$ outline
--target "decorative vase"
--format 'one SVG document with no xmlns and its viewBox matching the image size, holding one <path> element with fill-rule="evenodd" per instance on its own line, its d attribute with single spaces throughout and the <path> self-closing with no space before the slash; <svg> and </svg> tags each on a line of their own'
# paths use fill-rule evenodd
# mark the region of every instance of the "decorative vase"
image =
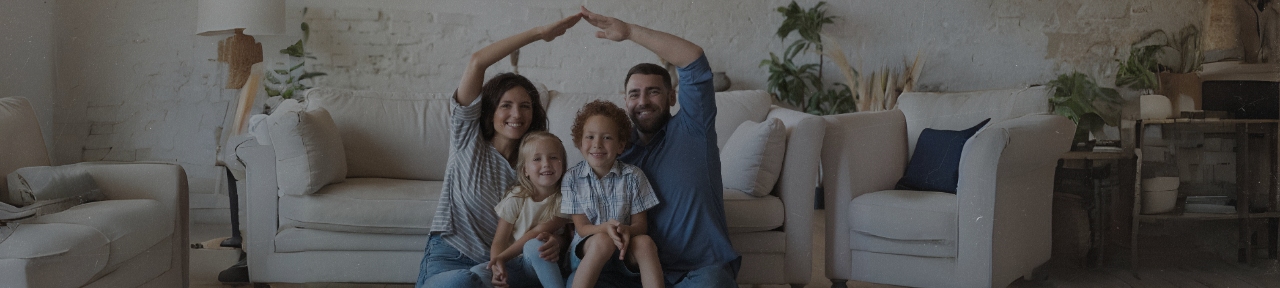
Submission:
<svg viewBox="0 0 1280 288">
<path fill-rule="evenodd" d="M 1177 73 L 1161 72 L 1159 75 L 1160 84 L 1162 88 L 1160 94 L 1168 96 L 1174 113 L 1178 114 L 1182 111 L 1188 111 L 1201 110 L 1201 83 L 1202 81 L 1197 73 Z"/>
<path fill-rule="evenodd" d="M 726 72 L 713 72 L 713 87 L 715 92 L 721 92 L 726 91 L 730 88 L 731 84 L 731 80 L 727 77 Z"/>
</svg>

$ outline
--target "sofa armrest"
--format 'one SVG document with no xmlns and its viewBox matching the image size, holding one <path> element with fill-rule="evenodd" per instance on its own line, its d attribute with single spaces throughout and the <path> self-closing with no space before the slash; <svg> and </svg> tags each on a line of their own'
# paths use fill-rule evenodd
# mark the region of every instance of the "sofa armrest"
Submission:
<svg viewBox="0 0 1280 288">
<path fill-rule="evenodd" d="M 1017 267 L 1034 267 L 1048 260 L 1050 253 L 1053 177 L 1057 159 L 1068 150 L 1076 125 L 1066 118 L 1058 115 L 1034 114 L 995 123 L 977 133 L 967 144 L 961 157 L 957 198 L 959 229 L 959 261 L 966 262 L 958 267 L 993 267 L 992 271 L 1018 271 Z M 1005 275 L 986 275 L 998 279 L 1007 279 Z"/>
<path fill-rule="evenodd" d="M 783 202 L 785 214 L 783 229 L 786 235 L 786 251 L 784 255 L 785 266 L 784 277 L 787 282 L 795 284 L 806 283 L 810 281 L 812 270 L 812 249 L 814 192 L 819 174 L 819 159 L 826 123 L 821 117 L 773 105 L 767 117 L 780 119 L 785 125 L 788 137 L 783 166 L 774 190 L 776 194 Z"/>
<path fill-rule="evenodd" d="M 246 165 L 246 192 L 241 194 L 246 197 L 247 231 L 244 243 L 247 251 L 258 251 L 254 253 L 248 253 L 248 261 L 251 275 L 260 270 L 257 275 L 265 275 L 268 264 L 268 256 L 275 251 L 274 241 L 278 227 L 278 190 L 276 181 L 275 160 L 274 149 L 269 145 L 258 145 L 252 141 L 245 145 L 237 146 L 235 153 Z"/>
<path fill-rule="evenodd" d="M 826 275 L 833 279 L 850 279 L 851 264 L 849 243 L 848 206 L 851 199 L 870 192 L 892 189 L 905 170 L 907 159 L 907 141 L 905 116 L 899 109 L 876 112 L 863 112 L 824 116 L 826 124 L 821 156 L 822 162 L 826 233 Z"/>
</svg>

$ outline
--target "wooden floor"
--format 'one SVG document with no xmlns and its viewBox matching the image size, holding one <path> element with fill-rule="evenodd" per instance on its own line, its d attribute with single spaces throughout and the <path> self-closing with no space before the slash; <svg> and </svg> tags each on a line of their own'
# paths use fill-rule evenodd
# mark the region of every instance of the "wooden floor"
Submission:
<svg viewBox="0 0 1280 288">
<path fill-rule="evenodd" d="M 1020 280 L 1014 283 L 1010 287 L 1174 287 L 1280 287 L 1280 263 L 1274 260 L 1260 260 L 1251 265 L 1242 264 L 1221 260 L 1208 254 L 1204 257 L 1190 257 L 1174 263 L 1154 263 L 1131 270 L 1125 267 L 1077 268 L 1057 260 L 1046 265 L 1045 279 L 1034 281 Z"/>
</svg>

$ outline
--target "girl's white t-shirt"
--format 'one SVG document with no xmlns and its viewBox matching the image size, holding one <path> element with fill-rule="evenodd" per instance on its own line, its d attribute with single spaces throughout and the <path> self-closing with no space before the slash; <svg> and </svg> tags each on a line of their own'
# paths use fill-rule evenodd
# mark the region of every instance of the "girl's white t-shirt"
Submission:
<svg viewBox="0 0 1280 288">
<path fill-rule="evenodd" d="M 560 212 L 560 199 L 559 194 L 553 195 L 546 198 L 541 201 L 535 201 L 530 197 L 517 197 L 511 196 L 521 188 L 516 186 L 516 191 L 505 196 L 495 207 L 495 211 L 500 218 L 514 225 L 514 230 L 512 236 L 514 240 L 518 239 L 534 227 L 544 222 L 552 220 L 552 217 L 568 218 L 568 216 Z"/>
</svg>

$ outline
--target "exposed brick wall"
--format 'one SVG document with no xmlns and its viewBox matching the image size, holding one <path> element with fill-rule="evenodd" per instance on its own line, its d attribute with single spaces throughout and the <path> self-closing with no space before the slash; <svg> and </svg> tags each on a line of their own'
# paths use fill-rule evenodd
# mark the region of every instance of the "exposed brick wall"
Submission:
<svg viewBox="0 0 1280 288">
<path fill-rule="evenodd" d="M 227 69 L 215 62 L 217 37 L 195 36 L 196 1 L 119 1 L 55 2 L 55 27 L 54 160 L 59 163 L 98 160 L 176 162 L 187 168 L 194 210 L 225 207 L 222 171 L 214 165 L 218 139 L 236 90 L 222 89 Z M 1046 82 L 1057 74 L 1077 70 L 1089 72 L 1106 84 L 1125 48 L 1143 32 L 1155 28 L 1174 30 L 1203 20 L 1203 0 L 985 0 L 933 1 L 929 0 L 873 1 L 829 1 L 828 14 L 842 17 L 826 31 L 838 39 L 855 68 L 867 71 L 888 67 L 900 71 L 903 61 L 919 53 L 927 57 L 920 85 L 924 90 L 955 91 L 1014 87 Z M 297 25 L 305 20 L 314 28 L 308 48 L 317 59 L 308 61 L 308 70 L 330 73 L 316 80 L 322 86 L 390 91 L 448 92 L 455 88 L 470 53 L 494 41 L 572 14 L 580 2 L 543 0 L 517 1 L 304 1 L 289 1 L 287 35 L 258 37 L 269 65 L 279 69 L 292 61 L 276 52 L 302 37 Z M 782 53 L 787 43 L 772 36 L 783 19 L 773 8 L 791 2 L 779 0 L 700 0 L 696 1 L 588 1 L 594 11 L 689 39 L 705 49 L 714 71 L 727 71 L 735 89 L 764 89 L 767 72 L 756 65 L 771 52 Z M 615 43 L 593 37 L 594 28 L 583 22 L 552 43 L 538 42 L 522 49 L 519 72 L 556 90 L 571 92 L 619 92 L 626 69 L 639 62 L 658 62 L 657 56 L 632 42 Z M 836 67 L 828 64 L 824 71 L 828 82 L 844 81 Z M 512 70 L 506 58 L 489 69 L 489 75 Z M 805 0 L 801 4 L 808 7 L 818 2 Z M 816 62 L 816 56 L 800 60 Z"/>
</svg>

